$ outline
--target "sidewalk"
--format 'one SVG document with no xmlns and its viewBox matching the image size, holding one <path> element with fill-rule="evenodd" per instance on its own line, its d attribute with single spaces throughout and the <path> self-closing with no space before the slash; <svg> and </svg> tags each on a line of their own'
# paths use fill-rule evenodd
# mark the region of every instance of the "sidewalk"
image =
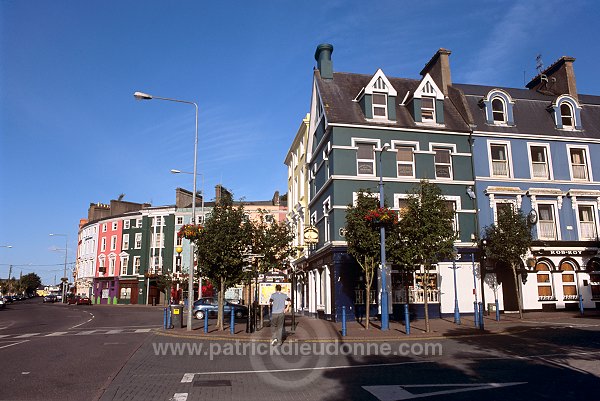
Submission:
<svg viewBox="0 0 600 401">
<path fill-rule="evenodd" d="M 412 321 L 410 325 L 410 335 L 406 334 L 405 325 L 401 322 L 390 321 L 388 330 L 384 331 L 380 330 L 380 321 L 372 321 L 369 330 L 365 329 L 364 325 L 355 321 L 347 322 L 347 329 L 346 336 L 342 337 L 342 324 L 304 316 L 296 316 L 296 326 L 294 330 L 291 326 L 291 315 L 286 316 L 286 341 L 312 342 L 351 341 L 401 341 L 464 336 L 475 336 L 513 332 L 519 328 L 528 329 L 544 326 L 553 327 L 561 326 L 572 327 L 600 327 L 600 311 L 585 311 L 584 317 L 577 311 L 561 312 L 527 312 L 521 321 L 518 314 L 502 314 L 499 322 L 495 321 L 495 315 L 484 316 L 484 330 L 475 327 L 473 315 L 461 315 L 461 325 L 455 324 L 452 317 L 430 319 L 430 331 L 426 333 L 424 319 Z M 241 320 L 236 321 L 234 328 L 235 334 L 230 334 L 229 321 L 225 325 L 225 330 L 217 332 L 214 318 L 209 321 L 208 333 L 204 333 L 203 321 L 194 319 L 191 333 L 185 328 L 165 330 L 158 330 L 159 334 L 184 338 L 269 342 L 271 337 L 271 328 L 266 326 L 254 333 L 246 333 L 246 322 Z"/>
</svg>

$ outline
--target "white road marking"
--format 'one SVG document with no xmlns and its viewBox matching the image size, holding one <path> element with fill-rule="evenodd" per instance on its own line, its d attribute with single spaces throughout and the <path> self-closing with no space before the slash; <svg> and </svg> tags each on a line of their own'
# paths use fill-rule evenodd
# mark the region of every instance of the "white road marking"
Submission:
<svg viewBox="0 0 600 401">
<path fill-rule="evenodd" d="M 83 331 L 76 334 L 74 335 L 88 335 L 96 332 L 98 330 L 89 330 L 87 331 Z"/>
<path fill-rule="evenodd" d="M 528 382 L 513 382 L 511 383 L 488 383 L 466 384 L 431 384 L 409 385 L 390 385 L 368 386 L 362 386 L 362 388 L 371 393 L 381 401 L 398 401 L 425 397 L 473 391 L 497 388 L 525 384 Z M 405 389 L 408 388 L 422 388 L 424 387 L 428 388 L 441 387 L 461 387 L 457 389 L 449 390 L 436 391 L 425 393 L 420 393 L 414 394 Z"/>
<path fill-rule="evenodd" d="M 29 334 L 24 334 L 13 337 L 15 338 L 27 338 L 35 336 L 41 334 L 39 333 L 27 333 Z"/>
<path fill-rule="evenodd" d="M 0 349 L 5 348 L 6 348 L 16 345 L 24 343 L 30 341 L 28 340 L 23 340 L 25 341 L 15 342 L 14 343 L 2 346 L 0 346 Z"/>
<path fill-rule="evenodd" d="M 45 337 L 62 336 L 60 335 L 68 334 L 68 332 L 56 332 L 52 333 L 45 335 Z"/>
<path fill-rule="evenodd" d="M 22 372 L 22 375 L 26 375 L 30 374 L 30 372 Z"/>
<path fill-rule="evenodd" d="M 123 332 L 123 330 L 121 329 L 117 329 L 113 330 L 110 330 L 105 333 L 106 334 L 115 334 Z"/>
<path fill-rule="evenodd" d="M 92 316 L 91 317 L 90 319 L 84 322 L 77 325 L 71 327 L 70 329 L 73 329 L 83 325 L 90 322 L 90 321 L 94 319 L 94 315 L 91 312 L 85 311 L 84 312 Z"/>
<path fill-rule="evenodd" d="M 10 336 L 11 335 L 0 335 L 0 338 L 2 338 Z"/>
<path fill-rule="evenodd" d="M 138 333 L 146 333 L 151 331 L 153 329 L 137 329 L 133 332 Z"/>
<path fill-rule="evenodd" d="M 193 373 L 185 373 L 181 381 L 181 383 L 191 383 L 193 380 L 195 374 Z"/>
<path fill-rule="evenodd" d="M 186 401 L 188 397 L 188 393 L 175 393 L 174 396 L 168 401 Z"/>
</svg>

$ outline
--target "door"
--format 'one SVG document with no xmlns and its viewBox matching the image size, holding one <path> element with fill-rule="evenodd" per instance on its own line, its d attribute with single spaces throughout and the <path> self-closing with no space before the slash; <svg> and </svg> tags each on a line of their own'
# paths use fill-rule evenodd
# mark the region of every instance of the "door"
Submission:
<svg viewBox="0 0 600 401">
<path fill-rule="evenodd" d="M 504 302 L 504 311 L 518 311 L 518 304 L 517 293 L 512 271 L 509 267 L 503 268 L 498 269 L 497 274 L 497 279 L 501 282 Z"/>
</svg>

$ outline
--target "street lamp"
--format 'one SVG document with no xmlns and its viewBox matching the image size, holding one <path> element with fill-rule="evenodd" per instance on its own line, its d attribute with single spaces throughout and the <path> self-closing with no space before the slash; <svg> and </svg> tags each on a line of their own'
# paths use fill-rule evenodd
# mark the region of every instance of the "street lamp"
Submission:
<svg viewBox="0 0 600 401">
<path fill-rule="evenodd" d="M 385 240 L 385 225 L 381 223 L 380 230 L 380 242 L 381 264 L 381 284 L 382 288 L 381 297 L 381 330 L 384 331 L 389 329 L 388 292 L 387 291 L 387 272 L 386 263 Z M 383 178 L 382 165 L 382 153 L 391 147 L 386 142 L 379 151 L 379 161 L 378 165 L 379 173 L 379 199 L 380 207 L 383 208 L 384 204 Z"/>
<path fill-rule="evenodd" d="M 0 245 L 0 247 L 5 248 L 12 248 L 12 245 Z"/>
<path fill-rule="evenodd" d="M 461 324 L 459 308 L 457 290 L 457 284 L 456 269 L 457 271 L 456 261 L 459 256 L 458 255 L 456 247 L 453 247 L 453 259 L 452 264 L 454 284 L 454 323 L 459 325 Z"/>
<path fill-rule="evenodd" d="M 204 200 L 205 196 L 204 189 L 204 174 L 202 173 L 198 173 L 195 175 L 199 175 L 202 176 L 201 193 L 202 194 L 201 199 L 201 211 L 202 221 L 204 224 L 204 216 L 205 218 L 204 209 Z M 200 273 L 200 267 L 199 269 L 199 292 L 198 290 L 199 299 L 202 298 L 202 276 Z M 170 172 L 173 174 L 193 174 L 195 173 L 187 172 L 175 169 L 171 169 Z M 191 259 L 191 263 L 193 266 L 193 256 Z"/>
<path fill-rule="evenodd" d="M 193 105 L 195 108 L 195 132 L 194 155 L 193 180 L 192 207 L 192 222 L 196 223 L 195 211 L 196 201 L 197 160 L 198 136 L 198 105 L 194 102 L 176 99 L 159 97 L 140 92 L 135 92 L 134 97 L 138 100 L 150 100 L 155 99 Z M 190 255 L 191 253 L 190 271 L 188 275 L 188 302 L 187 331 L 192 331 L 193 293 L 193 279 L 194 257 L 194 245 L 193 241 L 190 241 Z"/>
<path fill-rule="evenodd" d="M 64 267 L 63 278 L 61 279 L 62 285 L 62 298 L 61 302 L 66 304 L 66 288 L 68 280 L 66 277 L 67 262 L 68 246 L 68 238 L 67 234 L 64 234 L 50 233 L 49 236 L 64 236 L 65 238 L 65 250 L 64 248 L 65 254 Z"/>
</svg>

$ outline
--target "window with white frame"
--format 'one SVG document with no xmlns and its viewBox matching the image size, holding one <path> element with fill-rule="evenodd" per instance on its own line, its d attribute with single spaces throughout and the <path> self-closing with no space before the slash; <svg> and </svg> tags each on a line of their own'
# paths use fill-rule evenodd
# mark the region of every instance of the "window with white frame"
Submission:
<svg viewBox="0 0 600 401">
<path fill-rule="evenodd" d="M 408 199 L 405 197 L 395 197 L 395 202 L 394 208 L 398 210 L 398 216 L 399 220 L 401 220 L 408 209 Z"/>
<path fill-rule="evenodd" d="M 538 221 L 537 225 L 538 239 L 543 240 L 558 240 L 556 219 L 555 212 L 555 205 L 553 204 L 538 203 L 537 207 L 538 209 Z"/>
<path fill-rule="evenodd" d="M 121 270 L 120 274 L 121 276 L 125 276 L 127 275 L 127 271 L 129 258 L 128 256 L 125 256 L 121 257 Z"/>
<path fill-rule="evenodd" d="M 435 104 L 436 100 L 434 97 L 424 96 L 421 99 L 421 114 L 422 122 L 436 122 L 435 115 Z"/>
<path fill-rule="evenodd" d="M 595 208 L 593 204 L 577 204 L 579 231 L 579 236 L 580 240 L 596 240 L 597 236 L 596 217 L 595 219 L 596 212 Z"/>
<path fill-rule="evenodd" d="M 456 200 L 452 200 L 446 199 L 445 202 L 447 208 L 453 212 L 453 229 L 455 233 L 459 233 L 457 206 L 457 202 Z"/>
<path fill-rule="evenodd" d="M 102 226 L 102 232 L 107 232 L 107 225 L 105 222 Z"/>
<path fill-rule="evenodd" d="M 139 256 L 134 256 L 133 265 L 133 274 L 135 275 L 139 275 L 140 273 L 141 261 L 141 257 Z"/>
<path fill-rule="evenodd" d="M 448 147 L 433 146 L 432 149 L 435 153 L 434 161 L 435 167 L 436 178 L 448 179 L 452 178 L 452 168 L 451 157 L 452 149 Z"/>
<path fill-rule="evenodd" d="M 546 180 L 551 179 L 550 173 L 549 158 L 549 149 L 547 145 L 529 145 L 530 156 L 531 168 L 532 179 L 544 179 Z"/>
<path fill-rule="evenodd" d="M 109 268 L 108 275 L 110 276 L 114 276 L 115 274 L 116 258 L 113 256 L 109 258 Z"/>
<path fill-rule="evenodd" d="M 122 243 L 122 249 L 124 250 L 128 250 L 129 248 L 129 234 L 123 234 Z"/>
<path fill-rule="evenodd" d="M 560 110 L 562 125 L 563 129 L 574 129 L 575 126 L 574 121 L 574 116 L 573 109 L 569 103 L 567 102 L 562 102 L 560 106 Z"/>
<path fill-rule="evenodd" d="M 101 250 L 102 252 L 106 251 L 106 237 L 103 237 L 101 240 Z"/>
<path fill-rule="evenodd" d="M 323 203 L 324 232 L 324 236 L 323 241 L 326 242 L 330 241 L 330 224 L 329 213 L 331 209 L 331 207 L 330 198 L 327 198 Z"/>
<path fill-rule="evenodd" d="M 400 177 L 414 177 L 415 175 L 414 155 L 415 147 L 413 146 L 398 145 L 394 148 L 397 150 L 396 156 L 397 168 L 397 175 Z"/>
<path fill-rule="evenodd" d="M 562 272 L 561 276 L 563 287 L 563 300 L 574 300 L 578 299 L 578 295 L 576 281 L 575 268 L 573 264 L 567 261 L 561 263 L 560 269 Z"/>
<path fill-rule="evenodd" d="M 152 234 L 153 238 L 152 242 L 154 248 L 163 248 L 164 246 L 163 236 L 162 233 L 158 232 Z"/>
<path fill-rule="evenodd" d="M 123 223 L 124 225 L 124 229 L 130 229 L 130 219 L 125 219 Z"/>
<path fill-rule="evenodd" d="M 374 152 L 375 145 L 372 143 L 356 143 L 357 151 L 357 175 L 374 175 L 375 173 L 374 162 L 375 164 L 375 150 Z"/>
<path fill-rule="evenodd" d="M 508 143 L 490 143 L 489 147 L 491 163 L 491 175 L 494 177 L 510 177 L 510 170 L 508 150 Z"/>
<path fill-rule="evenodd" d="M 106 272 L 105 263 L 105 259 L 104 255 L 100 255 L 98 259 L 98 270 L 100 274 L 104 275 Z"/>
<path fill-rule="evenodd" d="M 536 272 L 537 285 L 538 289 L 538 300 L 542 301 L 545 300 L 552 300 L 554 299 L 552 283 L 551 274 L 551 267 L 546 263 L 542 261 L 537 263 L 535 268 Z"/>
<path fill-rule="evenodd" d="M 573 180 L 590 181 L 589 173 L 587 151 L 587 147 L 568 147 L 571 172 L 571 176 Z"/>
<path fill-rule="evenodd" d="M 117 241 L 117 237 L 118 236 L 115 235 L 111 236 L 111 241 L 110 250 L 114 251 L 115 250 L 116 250 Z"/>
<path fill-rule="evenodd" d="M 515 210 L 516 206 L 516 201 L 512 200 L 504 199 L 500 199 L 495 201 L 494 206 L 494 223 L 497 224 L 498 220 L 498 216 L 504 211 L 511 211 Z"/>
<path fill-rule="evenodd" d="M 142 233 L 135 233 L 135 249 L 141 249 L 142 245 Z"/>
<path fill-rule="evenodd" d="M 183 220 L 184 222 L 183 216 L 177 216 L 176 219 L 176 225 L 183 225 Z"/>
<path fill-rule="evenodd" d="M 114 221 L 116 222 L 112 222 L 112 231 L 114 231 L 118 229 L 118 222 Z"/>
<path fill-rule="evenodd" d="M 372 97 L 373 117 L 376 118 L 387 118 L 387 95 L 384 93 L 373 93 Z"/>
<path fill-rule="evenodd" d="M 163 224 L 163 216 L 155 216 L 153 220 L 153 225 L 156 226 L 162 226 Z"/>
<path fill-rule="evenodd" d="M 182 246 L 183 242 L 183 238 L 179 236 L 177 236 L 176 239 L 176 246 Z"/>
<path fill-rule="evenodd" d="M 492 115 L 494 123 L 499 124 L 505 124 L 507 120 L 506 119 L 506 109 L 505 104 L 503 99 L 499 97 L 493 98 L 491 103 L 492 107 Z"/>
<path fill-rule="evenodd" d="M 136 226 L 137 228 L 141 228 L 142 226 L 142 218 L 140 217 L 141 218 L 137 218 L 136 221 Z"/>
</svg>

